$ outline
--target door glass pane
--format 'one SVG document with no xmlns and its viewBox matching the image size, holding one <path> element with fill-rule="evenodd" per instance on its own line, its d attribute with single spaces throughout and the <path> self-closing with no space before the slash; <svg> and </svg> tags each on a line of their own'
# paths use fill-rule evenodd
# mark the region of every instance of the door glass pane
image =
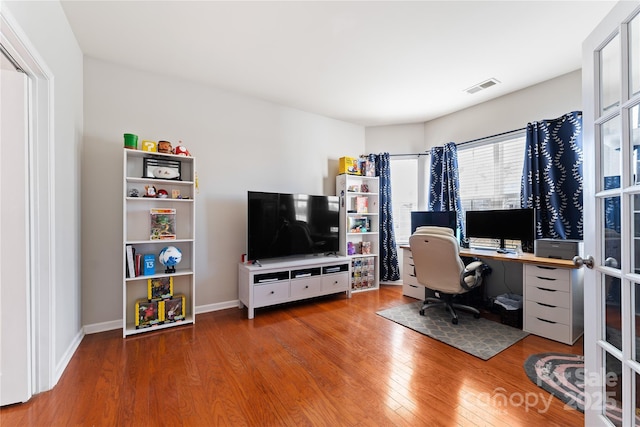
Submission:
<svg viewBox="0 0 640 427">
<path fill-rule="evenodd" d="M 621 63 L 620 58 L 620 38 L 618 34 L 600 51 L 600 99 L 601 113 L 605 112 L 619 105 L 621 81 L 620 78 Z"/>
<path fill-rule="evenodd" d="M 606 341 L 622 351 L 622 339 L 621 330 L 622 326 L 621 309 L 621 284 L 620 279 L 604 274 L 605 293 L 606 291 L 605 308 L 604 312 L 605 316 L 605 334 L 604 334 Z"/>
<path fill-rule="evenodd" d="M 617 116 L 602 124 L 601 129 L 602 147 L 601 158 L 601 169 L 603 177 L 603 190 L 620 188 L 621 160 L 621 121 L 619 116 Z"/>
<path fill-rule="evenodd" d="M 620 196 L 604 198 L 604 231 L 603 258 L 603 265 L 610 267 L 620 269 L 621 259 L 621 229 Z"/>
<path fill-rule="evenodd" d="M 605 352 L 606 362 L 606 381 L 605 385 L 606 395 L 606 401 L 603 397 L 602 402 L 607 403 L 605 411 L 605 415 L 615 426 L 622 426 L 622 365 L 620 361 L 612 355 Z"/>
<path fill-rule="evenodd" d="M 630 23 L 628 27 L 629 35 L 629 63 L 630 71 L 629 69 L 630 87 L 630 97 L 640 92 L 640 17 L 636 16 Z"/>
<path fill-rule="evenodd" d="M 640 106 L 637 105 L 630 109 L 629 114 L 630 149 L 631 154 L 630 159 L 631 163 L 630 168 L 631 177 L 630 182 L 636 184 L 640 184 L 639 163 L 638 153 L 640 146 Z"/>
</svg>

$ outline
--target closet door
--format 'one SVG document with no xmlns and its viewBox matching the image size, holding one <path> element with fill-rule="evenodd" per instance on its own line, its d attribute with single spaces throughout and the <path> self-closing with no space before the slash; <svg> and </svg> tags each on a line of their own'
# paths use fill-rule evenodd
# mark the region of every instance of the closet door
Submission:
<svg viewBox="0 0 640 427">
<path fill-rule="evenodd" d="M 29 207 L 27 119 L 27 77 L 22 73 L 0 68 L 0 267 L 0 405 L 4 405 L 27 401 L 31 396 L 30 312 L 29 213 Z"/>
</svg>

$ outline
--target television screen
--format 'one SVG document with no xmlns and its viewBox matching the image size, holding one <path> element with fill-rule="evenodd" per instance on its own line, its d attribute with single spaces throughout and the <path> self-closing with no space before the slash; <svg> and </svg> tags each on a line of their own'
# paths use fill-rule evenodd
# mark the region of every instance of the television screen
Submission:
<svg viewBox="0 0 640 427">
<path fill-rule="evenodd" d="M 534 246 L 532 244 L 535 238 L 535 213 L 534 209 L 508 209 L 504 210 L 466 211 L 466 237 L 471 238 L 479 238 L 500 239 L 500 251 L 505 251 L 505 240 L 518 240 L 522 242 L 523 249 Z"/>
<path fill-rule="evenodd" d="M 411 233 L 413 234 L 418 226 L 441 226 L 451 228 L 455 233 L 457 228 L 456 221 L 456 213 L 453 211 L 411 211 Z"/>
<path fill-rule="evenodd" d="M 258 260 L 299 255 L 337 253 L 339 249 L 339 196 L 320 196 L 314 195 L 258 192 L 248 191 L 248 259 L 253 260 Z"/>
</svg>

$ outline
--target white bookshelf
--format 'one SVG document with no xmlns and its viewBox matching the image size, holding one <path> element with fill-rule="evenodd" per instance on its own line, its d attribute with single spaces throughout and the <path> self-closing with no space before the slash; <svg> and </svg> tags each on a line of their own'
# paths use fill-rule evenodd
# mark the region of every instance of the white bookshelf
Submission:
<svg viewBox="0 0 640 427">
<path fill-rule="evenodd" d="M 123 160 L 123 239 L 122 252 L 123 266 L 122 270 L 123 320 L 123 337 L 173 327 L 195 322 L 194 310 L 195 288 L 195 233 L 196 159 L 191 157 L 129 149 L 124 149 Z M 167 322 L 139 328 L 136 327 L 136 301 L 148 299 L 148 279 L 171 277 L 173 281 L 173 296 L 185 295 L 185 318 L 175 322 Z M 150 212 L 152 208 L 176 209 L 175 226 L 176 238 L 171 240 L 152 240 L 150 232 L 151 225 Z M 138 254 L 154 254 L 155 268 L 153 274 L 135 276 L 128 274 L 126 249 L 128 245 L 132 246 Z M 149 170 L 144 170 L 149 158 L 162 164 L 168 161 L 180 166 L 180 179 L 160 179 L 149 177 Z M 165 246 L 174 246 L 181 250 L 182 256 L 181 262 L 175 267 L 175 272 L 165 273 L 165 267 L 159 262 L 158 255 Z M 144 197 L 147 186 L 154 186 L 157 192 L 164 189 L 168 194 L 168 198 Z M 132 195 L 132 190 L 137 190 L 138 197 Z"/>
<path fill-rule="evenodd" d="M 349 257 L 351 265 L 351 292 L 374 290 L 379 288 L 379 178 L 346 174 L 336 176 L 336 193 L 340 198 L 340 254 Z"/>
</svg>

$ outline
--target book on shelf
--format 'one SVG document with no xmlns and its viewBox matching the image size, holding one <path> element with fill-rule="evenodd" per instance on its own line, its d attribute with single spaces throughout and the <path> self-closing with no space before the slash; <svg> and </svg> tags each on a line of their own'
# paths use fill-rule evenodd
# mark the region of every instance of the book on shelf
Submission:
<svg viewBox="0 0 640 427">
<path fill-rule="evenodd" d="M 357 196 L 356 199 L 356 212 L 359 213 L 368 213 L 368 197 L 364 196 Z"/>
<path fill-rule="evenodd" d="M 176 208 L 152 208 L 150 211 L 150 240 L 171 240 L 176 239 Z"/>
<path fill-rule="evenodd" d="M 151 275 L 155 274 L 155 255 L 153 254 L 145 254 L 143 257 L 143 275 Z"/>
<path fill-rule="evenodd" d="M 134 256 L 135 252 L 135 248 L 132 247 L 132 245 L 126 245 L 126 253 L 127 277 L 131 278 L 136 276 L 135 271 Z"/>
<path fill-rule="evenodd" d="M 135 265 L 135 275 L 136 277 L 141 275 L 142 269 L 141 271 L 142 265 L 142 254 L 137 253 L 134 255 Z"/>
</svg>

